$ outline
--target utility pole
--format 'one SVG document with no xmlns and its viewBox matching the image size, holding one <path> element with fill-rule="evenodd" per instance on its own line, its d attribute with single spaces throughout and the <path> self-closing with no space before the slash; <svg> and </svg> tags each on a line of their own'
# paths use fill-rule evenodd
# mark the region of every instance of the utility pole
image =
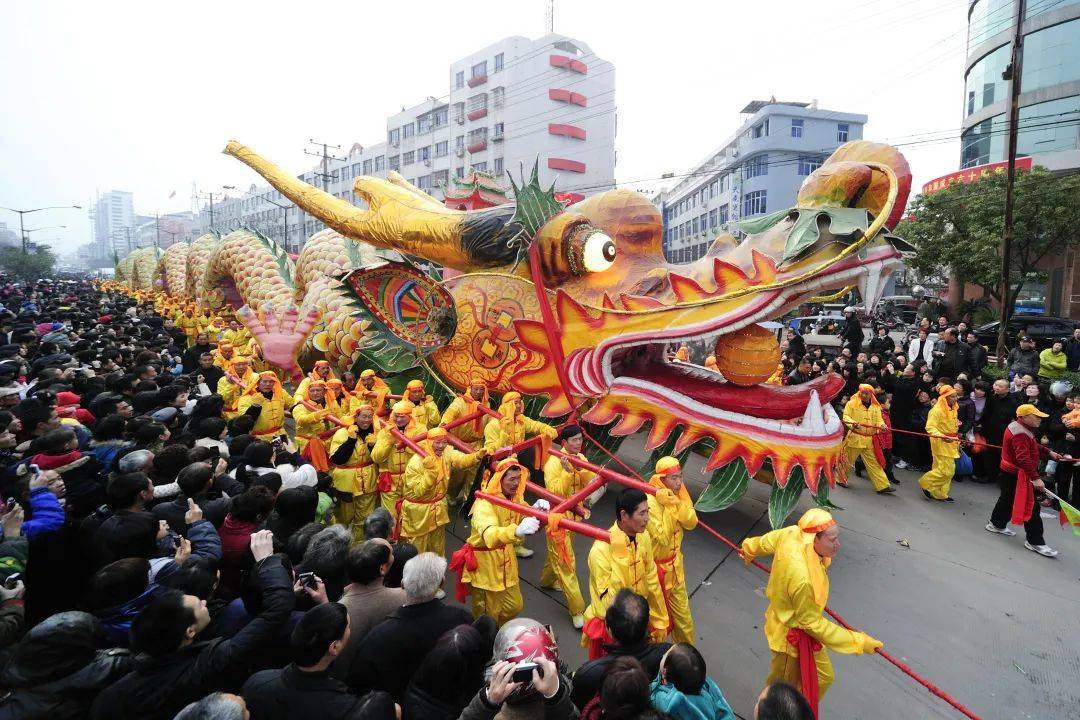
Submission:
<svg viewBox="0 0 1080 720">
<path fill-rule="evenodd" d="M 545 13 L 546 29 L 549 34 L 554 33 L 554 0 L 546 0 L 545 5 Z"/>
<path fill-rule="evenodd" d="M 321 177 L 324 192 L 329 192 L 328 188 L 330 177 L 328 166 L 329 159 L 343 161 L 347 158 L 335 156 L 329 153 L 330 148 L 337 150 L 341 149 L 341 145 L 330 145 L 326 143 L 321 143 L 313 139 L 309 139 L 309 143 L 317 146 L 321 145 L 322 149 L 321 153 L 304 150 L 305 154 L 317 157 L 321 157 L 322 168 L 322 172 L 315 174 Z"/>
<path fill-rule="evenodd" d="M 1004 359 L 1008 351 L 1006 346 L 1007 324 L 1012 314 L 1012 306 L 1010 277 L 1011 267 L 1011 249 L 1013 237 L 1017 143 L 1023 55 L 1023 41 L 1022 26 L 1025 14 L 1026 0 L 1017 0 L 1015 24 L 1010 63 L 1002 74 L 1002 78 L 1010 82 L 1009 128 L 1007 151 L 1007 169 L 1003 235 L 1002 242 L 1001 319 L 995 352 L 998 358 L 998 366 L 1004 366 Z"/>
<path fill-rule="evenodd" d="M 8 210 L 19 214 L 20 220 L 20 235 L 22 250 L 22 254 L 28 254 L 28 239 L 24 224 L 24 218 L 25 214 L 52 209 L 83 209 L 78 205 L 71 205 L 67 206 L 48 206 L 39 208 L 27 209 L 19 209 L 4 207 L 0 207 L 0 209 Z M 65 226 L 52 226 L 55 227 L 67 227 Z"/>
<path fill-rule="evenodd" d="M 200 193 L 200 196 L 209 199 L 209 207 L 210 221 L 208 230 L 212 231 L 214 227 L 214 198 L 216 193 L 219 200 L 224 196 L 224 193 L 218 192 L 219 193 L 209 192 Z"/>
<path fill-rule="evenodd" d="M 282 245 L 288 253 L 289 250 L 288 231 L 288 210 L 294 206 L 282 204 L 270 198 L 266 198 L 266 201 L 283 210 L 283 234 Z"/>
<path fill-rule="evenodd" d="M 156 231 L 155 246 L 160 248 L 161 244 L 160 239 L 161 230 L 160 225 L 160 217 L 159 213 L 155 213 L 155 220 Z"/>
</svg>

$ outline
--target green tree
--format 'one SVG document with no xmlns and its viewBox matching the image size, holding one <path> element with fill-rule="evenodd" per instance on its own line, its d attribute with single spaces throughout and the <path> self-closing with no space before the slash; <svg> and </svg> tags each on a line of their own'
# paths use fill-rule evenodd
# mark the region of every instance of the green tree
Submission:
<svg viewBox="0 0 1080 720">
<path fill-rule="evenodd" d="M 32 252 L 24 254 L 20 248 L 0 248 L 0 271 L 12 278 L 23 280 L 33 280 L 51 275 L 56 261 L 54 254 L 48 246 L 36 246 Z"/>
<path fill-rule="evenodd" d="M 947 267 L 959 280 L 981 286 L 1001 306 L 1001 244 L 1003 231 L 1006 175 L 1002 173 L 989 173 L 972 183 L 957 183 L 937 192 L 916 197 L 909 208 L 908 217 L 896 228 L 896 233 L 917 247 L 917 252 L 909 264 L 920 274 L 934 274 Z M 1080 175 L 1056 176 L 1041 168 L 1017 173 L 1015 191 L 1014 224 L 1009 292 L 1005 307 L 1012 307 L 1025 283 L 1045 276 L 1039 265 L 1049 258 L 1063 255 L 1080 240 Z"/>
</svg>

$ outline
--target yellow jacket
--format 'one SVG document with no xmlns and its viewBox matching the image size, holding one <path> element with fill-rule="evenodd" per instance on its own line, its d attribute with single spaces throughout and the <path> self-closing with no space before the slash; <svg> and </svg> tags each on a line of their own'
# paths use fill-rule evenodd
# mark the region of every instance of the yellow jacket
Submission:
<svg viewBox="0 0 1080 720">
<path fill-rule="evenodd" d="M 257 392 L 242 395 L 238 403 L 238 414 L 243 414 L 255 404 L 263 407 L 256 421 L 251 434 L 258 436 L 279 433 L 283 428 L 286 409 L 293 404 L 293 399 L 287 391 L 281 390 L 282 397 L 274 396 L 268 399 L 261 393 Z"/>
<path fill-rule="evenodd" d="M 633 541 L 616 525 L 610 527 L 611 544 L 598 540 L 594 542 L 588 556 L 590 603 L 585 612 L 586 621 L 593 618 L 604 618 L 608 607 L 620 589 L 629 588 L 647 599 L 650 609 L 650 626 L 654 640 L 660 640 L 667 634 L 669 619 L 665 601 L 659 584 L 651 539 L 648 532 L 639 533 Z"/>
<path fill-rule="evenodd" d="M 213 350 L 213 364 L 223 370 L 228 370 L 232 362 L 240 353 L 234 348 L 232 356 L 227 359 L 222 355 L 220 348 Z"/>
<path fill-rule="evenodd" d="M 800 541 L 803 530 L 794 525 L 772 531 L 762 536 L 745 539 L 742 544 L 743 552 L 753 557 L 772 554 L 774 558 L 766 591 L 770 603 L 765 613 L 765 634 L 771 650 L 797 657 L 797 649 L 786 640 L 789 629 L 800 628 L 827 648 L 844 654 L 860 654 L 872 650 L 865 645 L 870 638 L 863 633 L 848 630 L 827 620 L 823 615 L 823 609 L 827 601 L 829 584 L 827 573 L 823 567 L 824 585 L 824 596 L 821 603 L 817 603 L 809 575 L 805 546 Z"/>
<path fill-rule="evenodd" d="M 555 439 L 558 433 L 554 428 L 542 422 L 534 420 L 523 415 L 519 415 L 509 433 L 503 426 L 502 420 L 491 418 L 485 427 L 484 436 L 485 440 L 484 445 L 491 451 L 523 442 L 528 436 L 544 435 L 551 439 Z"/>
<path fill-rule="evenodd" d="M 328 432 L 338 426 L 327 418 L 339 415 L 339 408 L 327 398 L 323 407 L 309 408 L 303 402 L 299 402 L 293 407 L 292 412 L 295 422 L 295 431 L 297 438 L 310 439 Z"/>
<path fill-rule="evenodd" d="M 885 428 L 880 406 L 872 402 L 869 407 L 864 406 L 857 393 L 845 405 L 843 413 L 843 422 L 848 429 L 846 444 L 853 448 L 866 448 L 872 445 L 873 430 L 868 426 Z"/>
<path fill-rule="evenodd" d="M 560 458 L 551 455 L 545 462 L 543 469 L 545 486 L 549 491 L 566 498 L 581 490 L 596 477 L 594 472 L 578 468 L 567 470 L 563 465 Z M 577 456 L 583 460 L 587 459 L 579 452 Z"/>
<path fill-rule="evenodd" d="M 332 465 L 330 471 L 334 489 L 344 493 L 350 493 L 354 496 L 375 493 L 377 488 L 377 469 L 371 456 L 371 446 L 375 444 L 376 435 L 373 431 L 358 439 L 352 453 L 347 461 L 339 465 Z M 336 431 L 328 446 L 328 455 L 332 456 L 351 436 L 348 428 L 341 428 Z"/>
<path fill-rule="evenodd" d="M 220 340 L 232 343 L 235 349 L 242 354 L 246 353 L 247 348 L 251 341 L 252 337 L 249 331 L 245 327 L 234 331 L 230 329 L 222 332 Z"/>
<path fill-rule="evenodd" d="M 472 531 L 466 542 L 474 548 L 478 569 L 471 571 L 466 569 L 462 576 L 463 582 L 481 590 L 501 591 L 519 584 L 518 563 L 514 548 L 522 543 L 522 539 L 515 534 L 522 517 L 521 513 L 496 505 L 482 499 L 475 502 L 472 509 L 471 526 Z"/>
<path fill-rule="evenodd" d="M 959 425 L 957 414 L 944 412 L 939 406 L 935 405 L 929 412 L 926 424 L 926 432 L 931 435 L 947 435 L 955 437 L 958 433 Z M 939 439 L 931 437 L 930 442 L 932 455 L 937 457 L 952 458 L 959 458 L 959 443 Z"/>
<path fill-rule="evenodd" d="M 484 428 L 488 418 L 484 415 L 476 421 L 471 421 L 449 429 L 448 432 L 474 447 L 479 447 L 484 439 Z M 470 410 L 464 398 L 458 396 L 450 404 L 442 415 L 441 422 L 444 426 L 468 414 Z"/>
<path fill-rule="evenodd" d="M 406 538 L 417 537 L 435 530 L 449 523 L 447 505 L 445 500 L 451 471 L 475 466 L 483 456 L 481 451 L 467 454 L 446 446 L 441 456 L 429 455 L 424 458 L 414 454 L 406 464 L 401 509 L 401 534 Z"/>
<path fill-rule="evenodd" d="M 407 464 L 414 452 L 406 446 L 397 447 L 397 439 L 392 435 L 389 427 L 384 427 L 377 434 L 374 446 L 371 451 L 371 456 L 378 467 L 378 473 L 387 472 L 394 477 L 394 487 L 392 492 L 401 493 L 401 477 L 404 473 Z M 423 432 L 410 428 L 405 434 L 409 436 Z"/>
<path fill-rule="evenodd" d="M 684 531 L 694 529 L 698 523 L 696 511 L 684 483 L 678 494 L 664 493 L 662 498 L 655 495 L 648 495 L 649 519 L 647 531 L 652 543 L 654 558 L 658 566 L 662 566 L 666 573 L 674 573 L 674 577 L 665 578 L 665 584 L 669 587 L 685 582 L 684 561 L 681 546 Z"/>
<path fill-rule="evenodd" d="M 427 396 L 424 402 L 415 405 L 412 414 L 415 423 L 420 429 L 416 432 L 421 433 L 438 426 L 440 421 L 441 414 L 431 397 Z"/>
<path fill-rule="evenodd" d="M 243 377 L 239 378 L 241 381 L 241 386 L 236 384 L 226 376 L 219 378 L 216 389 L 217 394 L 221 395 L 224 401 L 225 408 L 223 412 L 235 414 L 238 409 L 238 404 L 241 394 L 253 383 L 257 381 L 257 374 L 249 368 L 248 373 Z"/>
<path fill-rule="evenodd" d="M 184 315 L 176 320 L 175 324 L 183 330 L 188 337 L 188 338 L 193 340 L 199 332 L 198 328 L 199 326 L 198 319 Z"/>
</svg>

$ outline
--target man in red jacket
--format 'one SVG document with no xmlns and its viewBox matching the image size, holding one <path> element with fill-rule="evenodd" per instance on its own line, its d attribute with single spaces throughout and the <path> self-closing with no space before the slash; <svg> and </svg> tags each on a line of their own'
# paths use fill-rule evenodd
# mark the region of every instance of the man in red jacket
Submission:
<svg viewBox="0 0 1080 720">
<path fill-rule="evenodd" d="M 1026 534 L 1025 547 L 1045 557 L 1054 557 L 1059 553 L 1045 544 L 1043 537 L 1043 525 L 1037 505 L 1036 493 L 1041 493 L 1045 486 L 1039 475 L 1039 446 L 1033 432 L 1048 415 L 1040 411 L 1033 404 L 1021 404 L 1016 411 L 1016 418 L 1005 430 L 1002 446 L 999 481 L 1000 485 L 1000 495 L 986 526 L 987 531 L 1012 537 L 1016 533 L 1008 527 L 1008 523 L 1024 525 Z"/>
</svg>

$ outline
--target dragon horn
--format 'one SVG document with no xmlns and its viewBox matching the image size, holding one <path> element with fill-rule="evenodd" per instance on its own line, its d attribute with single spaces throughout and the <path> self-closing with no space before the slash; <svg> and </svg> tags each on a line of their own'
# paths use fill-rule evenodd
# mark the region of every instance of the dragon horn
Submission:
<svg viewBox="0 0 1080 720">
<path fill-rule="evenodd" d="M 461 270 L 470 270 L 475 264 L 462 247 L 462 225 L 466 214 L 418 198 L 415 189 L 405 181 L 393 182 L 367 176 L 356 178 L 353 190 L 370 205 L 366 210 L 318 189 L 296 178 L 246 146 L 234 140 L 228 143 L 223 152 L 236 158 L 253 169 L 296 205 L 345 237 L 364 241 L 378 247 L 400 251 L 449 267 Z"/>
</svg>

